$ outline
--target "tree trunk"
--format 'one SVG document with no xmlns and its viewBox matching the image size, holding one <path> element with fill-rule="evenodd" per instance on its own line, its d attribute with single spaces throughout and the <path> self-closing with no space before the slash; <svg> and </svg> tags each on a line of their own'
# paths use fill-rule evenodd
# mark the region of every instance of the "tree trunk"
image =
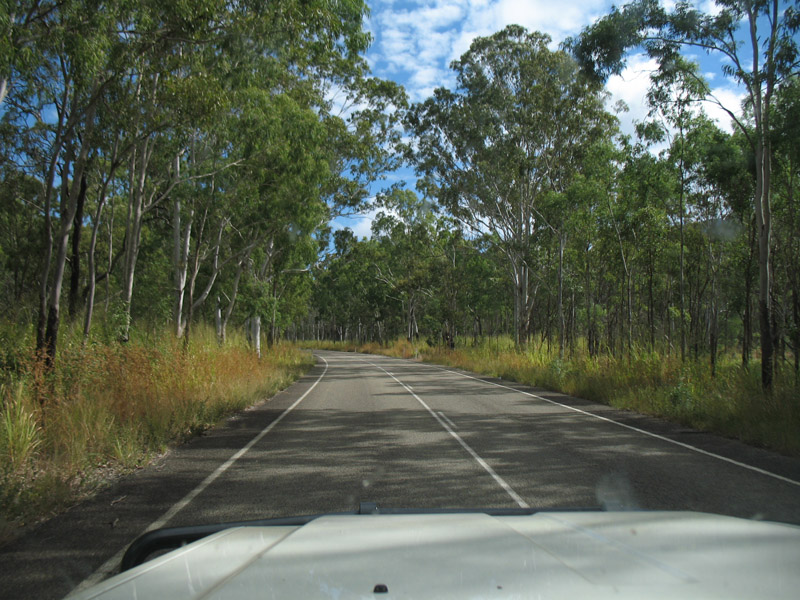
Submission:
<svg viewBox="0 0 800 600">
<path fill-rule="evenodd" d="M 43 245 L 45 249 L 40 272 L 39 293 L 39 304 L 37 328 L 37 341 L 36 346 L 37 354 L 45 356 L 45 363 L 48 368 L 52 367 L 49 357 L 47 331 L 49 284 L 52 256 L 53 237 L 52 230 L 52 204 L 53 188 L 59 156 L 64 145 L 64 130 L 65 114 L 63 110 L 59 110 L 56 131 L 56 136 L 51 149 L 51 154 L 43 190 L 44 204 L 45 226 L 43 232 Z M 67 82 L 62 93 L 62 107 L 66 106 L 70 88 L 69 82 Z"/>
<path fill-rule="evenodd" d="M 257 315 L 250 319 L 250 335 L 251 345 L 258 357 L 261 358 L 261 316 Z"/>
<path fill-rule="evenodd" d="M 751 308 L 752 282 L 752 266 L 755 253 L 756 229 L 753 217 L 750 221 L 749 251 L 745 275 L 745 284 L 743 326 L 742 355 L 742 364 L 744 368 L 748 368 L 752 345 L 752 312 Z"/>
<path fill-rule="evenodd" d="M 181 216 L 181 202 L 179 198 L 175 198 L 173 202 L 173 217 L 172 221 L 173 237 L 173 276 L 175 297 L 173 309 L 173 318 L 176 337 L 183 337 L 186 324 L 184 320 L 183 309 L 188 271 L 189 256 L 194 210 L 190 210 L 185 222 L 182 226 Z"/>
<path fill-rule="evenodd" d="M 109 172 L 103 180 L 98 197 L 97 206 L 93 221 L 88 256 L 88 281 L 86 295 L 86 307 L 83 331 L 83 343 L 84 347 L 89 337 L 93 315 L 97 280 L 96 275 L 96 260 L 95 256 L 97 239 L 103 210 L 106 202 L 108 186 L 119 165 L 118 159 L 119 137 L 117 137 L 114 142 L 110 159 Z M 113 262 L 113 237 L 109 236 L 109 261 L 106 275 L 107 287 Z M 113 209 L 109 227 L 113 229 Z"/>
<path fill-rule="evenodd" d="M 710 314 L 710 321 L 709 326 L 710 330 L 709 341 L 710 359 L 711 375 L 713 378 L 716 374 L 717 351 L 718 339 L 718 308 L 716 282 L 716 275 L 714 273 L 712 283 Z"/>
<path fill-rule="evenodd" d="M 563 268 L 564 250 L 566 242 L 566 235 L 560 232 L 559 235 L 558 272 L 558 304 L 557 309 L 558 317 L 559 339 L 559 358 L 563 360 L 565 353 L 565 320 L 563 304 Z"/>
<path fill-rule="evenodd" d="M 794 354 L 794 362 L 795 384 L 800 383 L 800 295 L 795 287 L 792 294 L 793 298 L 794 342 L 793 352 Z"/>
<path fill-rule="evenodd" d="M 228 303 L 222 318 L 218 334 L 220 343 L 224 344 L 226 340 L 226 335 L 227 325 L 232 314 L 236 301 L 238 293 L 238 289 L 243 271 L 249 257 L 249 253 L 246 253 L 241 259 L 238 264 L 236 274 L 234 278 L 233 287 Z"/>
<path fill-rule="evenodd" d="M 53 365 L 55 360 L 58 336 L 60 313 L 60 300 L 68 249 L 69 235 L 74 222 L 80 186 L 84 174 L 87 161 L 89 146 L 89 141 L 94 123 L 95 105 L 91 105 L 86 116 L 86 123 L 82 146 L 73 170 L 73 179 L 68 188 L 68 195 L 62 202 L 60 219 L 61 225 L 58 236 L 55 241 L 57 252 L 49 298 L 49 305 L 44 342 L 45 362 L 50 369 Z M 61 177 L 67 178 L 66 169 Z"/>
<path fill-rule="evenodd" d="M 129 337 L 130 315 L 136 262 L 138 258 L 142 220 L 144 212 L 145 179 L 146 167 L 152 148 L 150 138 L 146 138 L 141 149 L 135 149 L 131 155 L 129 181 L 129 198 L 125 230 L 125 247 L 123 267 L 122 300 L 122 309 L 126 319 L 120 334 L 120 341 L 128 342 Z"/>
<path fill-rule="evenodd" d="M 756 220 L 758 236 L 759 288 L 759 308 L 762 388 L 767 392 L 772 388 L 774 367 L 774 352 L 770 293 L 771 289 L 771 267 L 770 254 L 771 226 L 770 181 L 771 172 L 769 139 L 767 134 L 758 137 L 756 152 Z M 763 122 L 767 120 L 768 106 L 764 106 Z M 765 132 L 769 131 L 766 123 L 762 123 Z"/>
<path fill-rule="evenodd" d="M 221 300 L 219 295 L 217 295 L 216 298 L 214 313 L 215 326 L 215 330 L 217 341 L 220 346 L 224 344 L 224 335 L 222 325 L 222 317 Z"/>
<path fill-rule="evenodd" d="M 684 142 L 683 131 L 681 127 L 680 174 L 681 179 L 680 186 L 679 210 L 680 244 L 679 266 L 680 274 L 680 286 L 679 290 L 680 298 L 680 332 L 681 362 L 685 361 L 686 346 L 685 323 L 685 285 L 684 281 L 685 277 L 684 272 L 684 205 L 685 183 L 684 156 L 683 158 Z"/>
<path fill-rule="evenodd" d="M 73 226 L 72 231 L 72 243 L 70 263 L 70 284 L 68 296 L 68 315 L 71 321 L 75 319 L 79 310 L 81 269 L 80 268 L 80 245 L 83 228 L 83 216 L 85 201 L 87 190 L 87 178 L 85 170 L 81 180 Z"/>
<path fill-rule="evenodd" d="M 648 317 L 649 339 L 650 352 L 655 352 L 655 318 L 654 295 L 654 275 L 653 258 L 651 254 L 650 259 L 648 277 Z"/>
<path fill-rule="evenodd" d="M 88 255 L 88 288 L 86 300 L 86 306 L 83 333 L 83 344 L 85 345 L 90 332 L 93 315 L 96 287 L 96 268 L 95 253 L 100 221 L 106 197 L 107 181 L 105 181 L 99 197 L 98 204 L 94 217 Z"/>
</svg>

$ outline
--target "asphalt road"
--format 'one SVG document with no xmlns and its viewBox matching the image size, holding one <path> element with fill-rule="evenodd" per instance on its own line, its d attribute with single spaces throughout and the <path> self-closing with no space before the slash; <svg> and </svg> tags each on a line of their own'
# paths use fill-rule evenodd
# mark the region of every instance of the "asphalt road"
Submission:
<svg viewBox="0 0 800 600">
<path fill-rule="evenodd" d="M 174 451 L 155 464 L 119 482 L 0 550 L 0 595 L 4 598 L 60 598 L 74 589 L 113 573 L 125 547 L 141 532 L 156 527 L 355 510 L 359 502 L 370 501 L 384 507 L 603 507 L 611 509 L 661 509 L 692 510 L 800 524 L 800 461 L 651 418 L 625 413 L 586 401 L 456 370 L 385 357 L 349 353 L 317 352 L 317 365 L 291 388 Z"/>
</svg>

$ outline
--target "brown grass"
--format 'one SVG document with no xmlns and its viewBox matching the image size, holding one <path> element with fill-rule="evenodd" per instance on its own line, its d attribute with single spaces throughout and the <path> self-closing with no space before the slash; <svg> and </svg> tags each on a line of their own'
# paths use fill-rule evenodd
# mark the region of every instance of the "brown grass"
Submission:
<svg viewBox="0 0 800 600">
<path fill-rule="evenodd" d="M 54 373 L 45 374 L 40 361 L 29 355 L 22 357 L 15 372 L 4 371 L 0 388 L 0 540 L 20 526 L 41 519 L 90 494 L 110 477 L 141 466 L 171 446 L 203 431 L 231 413 L 269 397 L 293 381 L 314 363 L 310 354 L 288 345 L 280 345 L 266 351 L 260 360 L 241 340 L 235 340 L 219 348 L 211 331 L 197 331 L 188 350 L 168 332 L 126 344 L 91 344 L 83 350 L 79 343 L 63 345 Z"/>
</svg>

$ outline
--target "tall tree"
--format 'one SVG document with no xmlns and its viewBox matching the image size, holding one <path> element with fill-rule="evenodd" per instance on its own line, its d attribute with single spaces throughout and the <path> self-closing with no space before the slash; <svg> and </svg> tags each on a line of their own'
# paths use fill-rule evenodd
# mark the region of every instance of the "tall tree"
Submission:
<svg viewBox="0 0 800 600">
<path fill-rule="evenodd" d="M 585 30 L 579 39 L 569 42 L 575 53 L 588 72 L 601 79 L 622 69 L 626 52 L 633 47 L 642 46 L 665 67 L 676 64 L 675 56 L 687 47 L 719 55 L 729 61 L 723 68 L 726 74 L 744 87 L 754 124 L 752 129 L 738 116 L 738 107 L 721 104 L 706 85 L 703 96 L 719 104 L 748 139 L 755 158 L 756 183 L 753 201 L 758 235 L 759 305 L 762 387 L 771 389 L 774 369 L 774 346 L 771 307 L 771 259 L 772 214 L 771 203 L 772 177 L 772 136 L 771 111 L 774 95 L 785 80 L 795 74 L 800 64 L 800 45 L 796 34 L 800 28 L 800 10 L 788 0 L 727 0 L 718 3 L 720 10 L 715 14 L 705 14 L 686 2 L 679 2 L 672 12 L 668 12 L 655 0 L 638 0 L 612 12 Z"/>
<path fill-rule="evenodd" d="M 410 110 L 409 123 L 418 138 L 417 164 L 426 192 L 435 197 L 452 214 L 476 233 L 491 232 L 506 258 L 514 290 L 514 336 L 517 344 L 527 343 L 534 304 L 531 290 L 535 277 L 535 247 L 537 237 L 544 224 L 537 210 L 542 194 L 567 187 L 577 157 L 605 118 L 601 89 L 580 78 L 573 60 L 564 52 L 549 50 L 550 37 L 537 32 L 530 33 L 520 26 L 510 26 L 489 37 L 475 39 L 467 53 L 451 65 L 456 73 L 457 87 L 454 92 L 439 87 L 432 97 Z"/>
</svg>

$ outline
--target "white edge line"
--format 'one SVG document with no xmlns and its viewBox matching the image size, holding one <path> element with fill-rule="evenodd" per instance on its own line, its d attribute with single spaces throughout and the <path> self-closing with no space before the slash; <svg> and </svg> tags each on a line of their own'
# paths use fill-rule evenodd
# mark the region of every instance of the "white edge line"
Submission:
<svg viewBox="0 0 800 600">
<path fill-rule="evenodd" d="M 266 435 L 303 400 L 304 400 L 323 378 L 328 370 L 328 362 L 323 356 L 318 355 L 325 364 L 323 372 L 305 393 L 268 425 L 247 444 L 239 450 L 207 477 L 191 491 L 139 534 L 140 535 L 162 527 L 181 510 L 183 509 Z M 127 545 L 104 563 L 70 592 L 68 598 L 102 581 L 121 560 L 127 548 Z"/>
<path fill-rule="evenodd" d="M 367 363 L 379 369 L 388 375 L 398 383 L 420 403 L 455 440 L 471 455 L 473 459 L 491 475 L 494 479 L 521 508 L 531 508 L 502 477 L 501 478 L 487 462 L 482 458 L 438 415 L 412 390 L 395 376 L 376 364 L 363 360 Z"/>
<path fill-rule="evenodd" d="M 497 383 L 455 371 L 428 364 L 431 368 L 478 381 L 490 385 L 506 389 L 591 417 L 625 428 L 632 431 L 682 447 L 691 451 L 717 459 L 737 466 L 796 486 L 800 486 L 800 482 L 784 476 L 704 450 L 696 447 L 631 425 L 625 424 L 603 416 L 552 400 L 509 386 Z"/>
</svg>

